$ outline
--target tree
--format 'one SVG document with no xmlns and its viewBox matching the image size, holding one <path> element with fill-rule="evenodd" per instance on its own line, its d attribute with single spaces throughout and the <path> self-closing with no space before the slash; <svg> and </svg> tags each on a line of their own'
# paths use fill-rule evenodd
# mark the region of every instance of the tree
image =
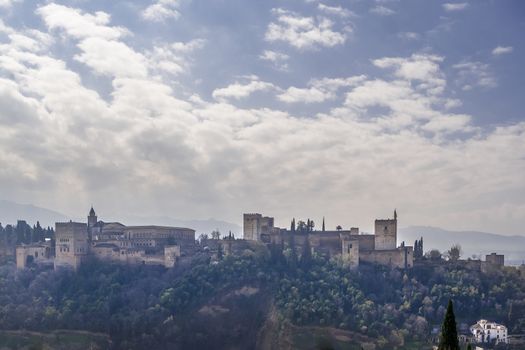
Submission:
<svg viewBox="0 0 525 350">
<path fill-rule="evenodd" d="M 220 239 L 221 234 L 219 230 L 217 229 L 213 231 L 212 231 L 211 235 L 213 240 L 214 239 L 216 240 Z"/>
<path fill-rule="evenodd" d="M 307 223 L 305 223 L 305 222 L 301 220 L 297 222 L 297 226 L 296 230 L 301 233 L 306 232 L 308 229 Z"/>
<path fill-rule="evenodd" d="M 460 350 L 457 331 L 455 317 L 453 309 L 453 305 L 452 300 L 449 299 L 447 308 L 441 329 L 441 334 L 438 349 L 441 350 Z"/>
<path fill-rule="evenodd" d="M 292 233 L 289 238 L 289 248 L 291 251 L 289 259 L 288 264 L 291 270 L 293 271 L 295 270 L 297 266 L 298 260 L 295 242 L 294 236 Z"/>
<path fill-rule="evenodd" d="M 337 225 L 336 229 L 337 231 L 341 231 L 342 230 L 342 226 L 341 225 Z"/>
<path fill-rule="evenodd" d="M 458 244 L 456 244 L 452 246 L 448 252 L 448 257 L 449 255 L 450 260 L 455 261 L 459 260 L 460 257 L 462 253 L 462 249 L 460 245 Z"/>
<path fill-rule="evenodd" d="M 224 254 L 222 244 L 219 243 L 217 249 L 217 258 L 219 261 L 223 260 Z"/>
<path fill-rule="evenodd" d="M 37 223 L 33 228 L 32 242 L 43 242 L 45 239 L 44 235 L 44 231 L 39 222 L 38 220 Z"/>
<path fill-rule="evenodd" d="M 441 260 L 441 252 L 435 248 L 427 253 L 429 258 L 432 260 Z"/>
<path fill-rule="evenodd" d="M 301 267 L 305 269 L 309 268 L 312 259 L 311 248 L 309 238 L 307 235 L 304 243 L 300 261 L 301 263 Z"/>
</svg>

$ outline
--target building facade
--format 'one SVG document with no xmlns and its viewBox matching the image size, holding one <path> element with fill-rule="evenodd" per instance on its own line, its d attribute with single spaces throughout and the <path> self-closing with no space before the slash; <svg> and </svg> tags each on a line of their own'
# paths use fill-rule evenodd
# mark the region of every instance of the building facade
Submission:
<svg viewBox="0 0 525 350">
<path fill-rule="evenodd" d="M 193 254 L 195 247 L 195 230 L 187 228 L 160 226 L 126 226 L 120 223 L 99 221 L 92 206 L 87 219 L 87 223 L 72 222 L 56 223 L 55 236 L 55 248 L 54 255 L 50 246 L 45 246 L 41 244 L 17 247 L 17 268 L 25 268 L 29 262 L 42 263 L 49 261 L 54 264 L 55 269 L 66 268 L 78 269 L 88 258 L 94 258 L 102 261 L 132 264 L 144 264 L 163 265 L 167 267 L 173 267 L 181 256 Z"/>
<path fill-rule="evenodd" d="M 274 217 L 265 217 L 260 214 L 256 213 L 243 214 L 243 235 L 244 239 L 252 240 L 257 241 L 264 241 L 267 236 L 272 233 L 272 231 L 274 228 Z"/>
<path fill-rule="evenodd" d="M 54 260 L 54 256 L 50 242 L 45 242 L 47 243 L 42 243 L 25 245 L 21 245 L 16 247 L 16 262 L 17 268 L 22 269 L 33 263 L 38 264 L 53 264 Z"/>
<path fill-rule="evenodd" d="M 492 322 L 482 319 L 477 322 L 476 324 L 471 326 L 470 330 L 477 343 L 495 343 L 496 345 L 500 343 L 508 343 L 507 327 L 498 323 Z"/>
<path fill-rule="evenodd" d="M 71 267 L 76 270 L 87 257 L 90 252 L 90 240 L 86 223 L 71 222 L 60 223 L 56 223 L 55 228 L 55 258 L 54 263 L 55 269 L 66 267 Z"/>
</svg>

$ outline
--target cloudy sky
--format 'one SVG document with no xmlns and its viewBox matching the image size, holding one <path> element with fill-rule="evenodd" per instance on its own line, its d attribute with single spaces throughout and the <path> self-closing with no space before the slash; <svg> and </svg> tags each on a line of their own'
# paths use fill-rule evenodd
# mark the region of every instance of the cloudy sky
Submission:
<svg viewBox="0 0 525 350">
<path fill-rule="evenodd" d="M 287 226 L 291 217 L 326 218 L 328 227 L 357 225 L 368 231 L 376 217 L 389 217 L 397 207 L 401 226 L 423 224 L 452 229 L 474 229 L 507 234 L 525 234 L 525 115 L 523 111 L 525 71 L 525 3 L 519 0 L 454 2 L 425 1 L 289 0 L 249 1 L 242 0 L 46 1 L 0 0 L 0 198 L 54 209 L 76 217 L 84 215 L 93 203 L 102 218 L 130 215 L 165 215 L 177 218 L 217 218 L 240 223 L 243 212 L 259 212 L 276 217 L 278 224 Z"/>
</svg>

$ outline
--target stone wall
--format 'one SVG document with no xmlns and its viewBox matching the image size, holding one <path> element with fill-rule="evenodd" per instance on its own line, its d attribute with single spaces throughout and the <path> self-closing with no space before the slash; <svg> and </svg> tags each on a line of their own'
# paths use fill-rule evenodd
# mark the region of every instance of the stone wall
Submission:
<svg viewBox="0 0 525 350">
<path fill-rule="evenodd" d="M 195 230 L 187 228 L 156 226 L 127 226 L 124 230 L 123 238 L 133 242 L 132 247 L 136 247 L 140 249 L 152 247 L 153 244 L 163 246 L 167 244 L 175 244 L 181 246 L 182 252 L 192 253 L 195 248 Z"/>
<path fill-rule="evenodd" d="M 490 255 L 486 255 L 486 257 L 485 261 L 490 264 L 496 266 L 500 266 L 500 267 L 504 266 L 504 255 L 502 254 L 491 253 Z"/>
<path fill-rule="evenodd" d="M 181 253 L 180 246 L 174 245 L 172 246 L 165 246 L 164 249 L 164 266 L 168 268 L 174 267 L 178 259 L 181 255 Z"/>
<path fill-rule="evenodd" d="M 398 268 L 413 268 L 413 247 L 401 247 L 399 248 L 390 250 L 372 251 L 360 251 L 359 255 L 360 263 L 364 262 L 386 266 Z"/>
<path fill-rule="evenodd" d="M 33 244 L 31 245 L 24 245 L 16 247 L 16 265 L 18 269 L 22 269 L 26 267 L 28 262 L 32 262 L 36 264 L 53 264 L 53 258 L 50 244 Z"/>
<path fill-rule="evenodd" d="M 361 251 L 365 251 L 374 250 L 375 248 L 375 236 L 370 234 L 363 234 L 359 235 L 352 235 L 352 238 L 357 239 L 359 242 L 359 246 Z"/>
</svg>

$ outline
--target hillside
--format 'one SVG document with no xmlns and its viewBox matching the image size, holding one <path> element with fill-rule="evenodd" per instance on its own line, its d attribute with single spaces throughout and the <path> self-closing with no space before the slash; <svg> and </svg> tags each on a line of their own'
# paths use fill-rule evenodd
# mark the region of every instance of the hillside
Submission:
<svg viewBox="0 0 525 350">
<path fill-rule="evenodd" d="M 84 264 L 77 273 L 31 268 L 17 272 L 12 264 L 0 267 L 0 330 L 27 330 L 44 333 L 62 329 L 86 331 L 109 335 L 113 349 L 276 349 L 314 349 L 330 347 L 336 349 L 428 349 L 431 326 L 441 323 L 448 298 L 453 298 L 457 320 L 468 325 L 483 317 L 505 323 L 512 333 L 523 333 L 525 329 L 524 277 L 515 269 L 496 271 L 488 275 L 452 264 L 437 266 L 431 264 L 405 271 L 364 264 L 356 271 L 351 270 L 340 260 L 306 255 L 302 257 L 275 246 L 269 248 L 257 246 L 246 250 L 239 256 L 229 256 L 222 259 L 205 249 L 185 263 L 173 269 L 147 265 L 131 266 L 110 264 L 93 261 Z"/>
</svg>

